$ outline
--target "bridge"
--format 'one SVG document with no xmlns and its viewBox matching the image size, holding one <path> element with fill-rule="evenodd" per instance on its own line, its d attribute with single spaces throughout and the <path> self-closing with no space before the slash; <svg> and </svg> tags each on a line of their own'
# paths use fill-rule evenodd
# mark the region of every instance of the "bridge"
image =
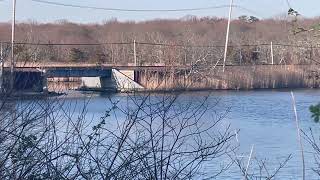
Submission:
<svg viewBox="0 0 320 180">
<path fill-rule="evenodd" d="M 82 82 L 84 87 L 88 89 L 95 89 L 117 91 L 126 91 L 141 90 L 144 88 L 139 82 L 139 75 L 141 71 L 149 71 L 164 72 L 172 69 L 177 70 L 181 70 L 185 71 L 190 68 L 186 66 L 167 66 L 161 65 L 155 66 L 121 66 L 101 64 L 21 64 L 17 63 L 15 67 L 15 81 L 14 85 L 15 89 L 20 90 L 42 91 L 46 89 L 47 83 L 47 78 L 71 77 L 75 77 L 82 78 Z M 4 76 L 10 76 L 10 70 L 7 66 L 4 70 Z"/>
<path fill-rule="evenodd" d="M 148 90 L 179 90 L 214 89 L 250 89 L 273 88 L 297 88 L 320 87 L 320 70 L 317 66 L 311 65 L 268 65 L 226 66 L 226 71 L 222 73 L 222 67 L 219 65 L 216 66 L 214 71 L 210 71 L 210 77 L 205 76 L 197 71 L 193 74 L 191 73 L 193 68 L 198 69 L 194 66 L 189 65 L 183 66 L 170 66 L 160 65 L 140 66 L 122 65 L 98 64 L 17 64 L 15 71 L 15 89 L 22 90 L 42 91 L 47 89 L 47 81 L 49 78 L 70 77 L 75 77 L 80 78 L 82 82 L 82 86 L 88 89 L 99 90 L 125 91 Z M 10 76 L 9 68 L 4 69 L 6 78 Z"/>
<path fill-rule="evenodd" d="M 121 65 L 99 64 L 58 64 L 19 64 L 15 67 L 17 71 L 23 71 L 25 72 L 38 70 L 41 71 L 45 70 L 47 77 L 98 77 L 109 76 L 112 69 L 115 69 L 121 71 L 139 71 L 143 70 L 154 71 L 165 71 L 169 69 L 182 70 L 186 70 L 190 69 L 190 66 L 173 66 L 159 65 L 137 66 L 125 65 L 127 66 Z"/>
</svg>

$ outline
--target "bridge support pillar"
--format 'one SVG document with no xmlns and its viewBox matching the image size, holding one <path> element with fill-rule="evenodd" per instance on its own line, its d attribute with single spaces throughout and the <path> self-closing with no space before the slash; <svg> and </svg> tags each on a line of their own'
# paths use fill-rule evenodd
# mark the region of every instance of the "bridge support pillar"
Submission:
<svg viewBox="0 0 320 180">
<path fill-rule="evenodd" d="M 115 92 L 117 91 L 117 87 L 116 84 L 113 79 L 109 76 L 106 76 L 102 77 L 82 77 L 82 84 L 80 90 L 91 91 L 100 91 Z"/>
<path fill-rule="evenodd" d="M 136 81 L 136 74 L 134 70 L 118 71 L 120 70 L 113 69 L 112 72 L 112 80 L 113 78 L 115 82 L 117 87 L 117 90 L 121 92 L 141 91 L 145 90 L 144 89 L 144 87 L 137 82 Z"/>
<path fill-rule="evenodd" d="M 135 81 L 135 71 L 131 71 L 127 70 L 125 71 L 121 71 L 114 69 L 113 69 L 111 74 L 106 76 L 98 77 L 83 77 L 82 80 L 82 86 L 79 90 L 94 90 L 98 91 L 117 92 L 123 92 L 140 91 L 144 89 L 144 87 L 143 87 Z"/>
</svg>

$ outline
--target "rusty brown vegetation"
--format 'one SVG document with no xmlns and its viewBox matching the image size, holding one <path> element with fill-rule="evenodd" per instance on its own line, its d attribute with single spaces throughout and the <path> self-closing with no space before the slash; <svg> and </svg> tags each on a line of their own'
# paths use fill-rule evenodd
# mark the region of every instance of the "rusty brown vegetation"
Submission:
<svg viewBox="0 0 320 180">
<path fill-rule="evenodd" d="M 185 18 L 174 20 L 157 20 L 141 22 L 118 22 L 115 18 L 100 24 L 77 24 L 63 20 L 53 23 L 44 24 L 31 21 L 18 24 L 17 29 L 17 42 L 44 43 L 48 45 L 18 45 L 17 52 L 20 60 L 55 62 L 86 62 L 103 63 L 124 64 L 133 63 L 133 40 L 137 41 L 137 58 L 140 65 L 146 65 L 152 63 L 179 64 L 190 64 L 202 61 L 206 62 L 211 61 L 215 62 L 221 59 L 222 55 L 225 36 L 226 19 L 211 17 L 207 17 L 199 18 L 191 16 L 186 16 Z M 274 42 L 275 63 L 298 64 L 308 64 L 316 58 L 319 53 L 316 45 L 318 40 L 317 31 L 310 33 L 301 33 L 294 35 L 293 28 L 294 22 L 287 18 L 279 18 L 261 20 L 249 21 L 242 17 L 232 22 L 228 60 L 228 64 L 263 64 L 270 63 L 270 41 Z M 10 41 L 10 24 L 2 23 L 0 26 L 0 40 L 5 41 Z M 308 27 L 320 21 L 317 17 L 313 19 L 305 19 L 299 20 L 299 27 Z M 98 45 L 76 45 L 62 46 L 53 44 L 82 44 L 107 43 Z"/>
<path fill-rule="evenodd" d="M 252 66 L 227 66 L 225 71 L 223 74 L 221 66 L 207 73 L 198 73 L 191 70 L 187 72 L 183 71 L 169 70 L 167 72 L 141 71 L 139 78 L 140 83 L 149 90 L 153 91 L 192 90 L 235 90 L 266 89 L 291 88 L 320 88 L 319 68 L 311 65 L 281 65 L 277 66 L 265 65 Z"/>
<path fill-rule="evenodd" d="M 192 16 L 187 16 L 181 19 L 171 20 L 156 20 L 141 22 L 122 22 L 112 19 L 101 24 L 77 24 L 63 20 L 53 23 L 46 23 L 28 22 L 17 24 L 17 42 L 27 42 L 33 44 L 20 44 L 16 45 L 17 60 L 30 63 L 86 63 L 122 65 L 134 65 L 134 46 L 132 42 L 136 41 L 136 56 L 138 65 L 144 66 L 149 65 L 159 65 L 174 66 L 185 65 L 192 70 L 186 73 L 172 72 L 165 72 L 166 77 L 162 78 L 159 74 L 147 72 L 140 76 L 140 83 L 150 89 L 227 89 L 240 89 L 298 87 L 318 87 L 319 79 L 315 65 L 320 64 L 318 58 L 320 53 L 318 44 L 319 36 L 319 31 L 302 32 L 297 33 L 296 29 L 308 29 L 319 22 L 319 18 L 297 20 L 286 16 L 269 19 L 259 20 L 253 17 L 242 16 L 232 22 L 229 46 L 226 65 L 244 65 L 253 67 L 231 68 L 229 72 L 222 74 L 219 67 L 222 63 L 225 37 L 225 32 L 227 20 L 214 17 L 205 17 L 199 18 Z M 10 24 L 2 23 L 0 27 L 0 40 L 9 42 L 10 34 Z M 282 66 L 277 68 L 263 67 L 256 67 L 260 65 L 271 65 L 271 42 L 273 42 L 274 64 Z M 7 47 L 9 53 L 11 47 Z M 289 69 L 286 65 L 292 65 Z"/>
</svg>

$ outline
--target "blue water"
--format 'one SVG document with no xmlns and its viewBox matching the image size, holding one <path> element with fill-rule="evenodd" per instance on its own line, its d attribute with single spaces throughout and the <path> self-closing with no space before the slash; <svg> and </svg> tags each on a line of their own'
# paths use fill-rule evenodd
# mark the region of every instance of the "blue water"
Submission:
<svg viewBox="0 0 320 180">
<path fill-rule="evenodd" d="M 276 179 L 301 179 L 302 175 L 302 167 L 300 150 L 297 138 L 297 132 L 290 91 L 265 91 L 225 91 L 203 92 L 192 92 L 184 93 L 179 95 L 182 103 L 197 100 L 209 95 L 209 102 L 215 103 L 218 102 L 213 111 L 221 114 L 230 108 L 230 111 L 224 119 L 222 123 L 226 125 L 230 124 L 232 131 L 241 130 L 238 134 L 238 142 L 233 143 L 239 143 L 238 155 L 249 155 L 251 147 L 254 145 L 253 154 L 252 158 L 266 159 L 267 165 L 271 173 L 278 164 L 292 153 L 292 158 L 278 174 Z M 122 105 L 126 105 L 126 95 L 122 94 L 116 94 L 111 96 L 98 94 L 80 94 L 74 92 L 65 97 L 67 102 L 76 106 L 80 109 L 84 102 L 90 100 L 88 106 L 88 116 L 97 117 L 102 116 L 107 108 L 111 106 L 109 98 L 113 101 L 120 101 Z M 320 90 L 294 90 L 299 118 L 302 130 L 307 131 L 311 127 L 316 135 L 320 135 L 319 124 L 314 123 L 308 110 L 309 106 L 320 102 Z M 303 138 L 306 162 L 306 173 L 307 179 L 319 179 L 311 169 L 315 167 L 312 149 Z M 242 177 L 239 169 L 236 165 L 232 165 L 228 170 L 220 175 L 217 179 L 238 179 Z M 204 167 L 208 172 L 213 171 L 220 165 L 215 162 L 209 162 Z M 250 164 L 248 172 L 251 173 L 256 170 L 257 164 L 255 160 Z M 164 96 L 162 94 L 152 94 L 155 98 Z M 225 158 L 220 161 L 226 163 L 231 159 Z M 203 118 L 210 118 L 209 114 Z M 246 164 L 247 158 L 242 160 Z"/>
<path fill-rule="evenodd" d="M 301 179 L 302 171 L 300 150 L 297 138 L 297 132 L 292 102 L 291 93 L 287 91 L 250 91 L 248 92 L 219 92 L 214 95 L 219 96 L 224 104 L 223 106 L 231 106 L 231 111 L 227 117 L 227 121 L 235 128 L 240 130 L 239 137 L 240 147 L 240 151 L 249 154 L 252 145 L 254 145 L 254 155 L 261 159 L 266 158 L 269 166 L 271 170 L 278 165 L 280 161 L 290 154 L 292 154 L 292 158 L 287 164 L 285 168 L 281 170 L 276 179 Z M 319 135 L 319 124 L 314 123 L 310 117 L 309 106 L 320 102 L 320 91 L 316 90 L 297 90 L 294 91 L 301 128 L 307 132 L 310 127 L 313 128 L 314 133 Z M 303 139 L 306 159 L 307 179 L 319 179 L 312 170 L 315 166 L 311 147 Z M 231 179 L 236 176 L 232 176 L 225 175 Z M 228 175 L 232 174 L 233 171 Z"/>
</svg>

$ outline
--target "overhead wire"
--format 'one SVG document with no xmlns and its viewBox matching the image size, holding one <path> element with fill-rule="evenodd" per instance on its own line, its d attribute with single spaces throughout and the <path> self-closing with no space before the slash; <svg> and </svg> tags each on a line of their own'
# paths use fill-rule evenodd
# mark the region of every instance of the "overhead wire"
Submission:
<svg viewBox="0 0 320 180">
<path fill-rule="evenodd" d="M 193 8 L 175 9 L 131 9 L 113 8 L 109 8 L 101 7 L 89 6 L 72 4 L 62 3 L 50 1 L 40 0 L 30 0 L 32 1 L 40 3 L 53 5 L 60 6 L 76 8 L 87 9 L 99 10 L 112 11 L 132 12 L 168 12 L 173 11 L 171 12 L 184 11 L 196 11 L 213 9 L 229 7 L 226 5 L 217 6 L 205 7 Z"/>
<path fill-rule="evenodd" d="M 224 8 L 228 8 L 231 6 L 227 5 L 210 6 L 206 7 L 191 8 L 173 9 L 134 9 L 114 8 L 110 8 L 102 7 L 90 6 L 73 4 L 56 2 L 52 1 L 42 0 L 31 0 L 31 1 L 39 3 L 52 5 L 59 6 L 69 7 L 74 8 L 88 9 L 99 10 L 110 11 L 129 12 L 182 12 L 199 11 Z M 238 5 L 233 5 L 234 8 L 236 8 L 249 12 L 253 14 L 258 15 L 258 13 L 254 11 Z"/>
<path fill-rule="evenodd" d="M 92 46 L 113 45 L 130 45 L 134 43 L 132 42 L 113 42 L 93 43 L 42 43 L 22 42 L 15 42 L 16 45 L 20 45 L 41 46 Z M 178 47 L 202 48 L 222 48 L 225 46 L 223 45 L 192 45 L 176 44 L 160 43 L 140 42 L 136 42 L 138 41 L 134 42 L 139 45 L 159 46 Z M 303 48 L 320 48 L 320 44 L 310 45 L 297 45 L 278 43 L 273 43 L 274 46 L 290 47 Z M 270 43 L 261 43 L 257 44 L 247 44 L 233 45 L 229 45 L 229 47 L 240 47 L 238 46 L 247 47 L 248 47 L 270 46 Z M 11 44 L 11 42 L 5 41 L 0 42 L 0 43 L 7 44 Z"/>
</svg>

